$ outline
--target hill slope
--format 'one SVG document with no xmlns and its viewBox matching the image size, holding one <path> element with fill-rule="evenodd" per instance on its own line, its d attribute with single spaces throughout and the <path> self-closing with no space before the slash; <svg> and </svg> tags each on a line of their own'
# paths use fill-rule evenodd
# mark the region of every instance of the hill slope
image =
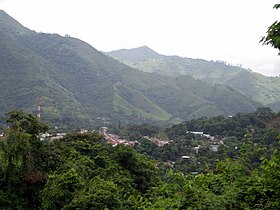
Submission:
<svg viewBox="0 0 280 210">
<path fill-rule="evenodd" d="M 71 124 L 75 126 L 87 126 L 102 118 L 106 121 L 119 122 L 132 122 L 136 123 L 147 122 L 174 122 L 204 116 L 211 116 L 221 114 L 234 114 L 238 112 L 247 112 L 255 110 L 259 104 L 235 90 L 222 85 L 213 86 L 189 76 L 184 76 L 179 79 L 148 73 L 134 69 L 98 51 L 88 44 L 75 38 L 61 36 L 53 34 L 36 33 L 22 26 L 3 11 L 0 11 L 0 42 L 1 46 L 0 57 L 1 64 L 0 69 L 1 76 L 0 81 L 0 115 L 11 109 L 22 109 L 36 113 L 37 96 L 41 95 L 42 118 L 54 124 Z M 152 56 L 152 50 L 147 56 Z"/>
<path fill-rule="evenodd" d="M 237 66 L 230 65 L 224 62 L 218 61 L 208 61 L 200 59 L 183 58 L 176 56 L 167 56 L 161 55 L 152 50 L 147 47 L 141 47 L 133 49 L 124 49 L 105 53 L 133 67 L 146 72 L 152 72 L 164 75 L 175 77 L 183 75 L 189 75 L 193 77 L 204 81 L 210 84 L 224 84 L 252 98 L 265 106 L 269 106 L 276 111 L 280 111 L 279 101 L 280 102 L 280 77 L 268 77 Z"/>
</svg>

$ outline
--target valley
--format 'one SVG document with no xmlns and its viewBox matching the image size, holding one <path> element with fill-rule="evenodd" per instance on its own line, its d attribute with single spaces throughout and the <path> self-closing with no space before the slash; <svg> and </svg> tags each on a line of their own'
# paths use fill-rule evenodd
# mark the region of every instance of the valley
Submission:
<svg viewBox="0 0 280 210">
<path fill-rule="evenodd" d="M 12 109 L 19 109 L 36 114 L 36 97 L 41 96 L 42 119 L 46 122 L 55 126 L 75 128 L 76 124 L 82 127 L 95 124 L 102 125 L 97 118 L 106 118 L 109 123 L 152 123 L 169 125 L 187 120 L 198 118 L 203 116 L 232 115 L 242 112 L 251 112 L 260 107 L 270 104 L 277 108 L 277 102 L 269 100 L 264 105 L 261 100 L 253 100 L 250 94 L 245 93 L 226 84 L 211 84 L 201 78 L 186 74 L 176 77 L 169 75 L 164 75 L 154 72 L 144 72 L 120 62 L 97 50 L 85 42 L 68 36 L 64 37 L 54 34 L 37 33 L 24 27 L 2 10 L 0 16 L 0 41 L 2 48 L 0 55 L 1 67 L 0 96 L 4 99 L 0 103 L 0 113 L 3 123 L 4 113 Z M 267 94 L 278 94 L 276 90 Z"/>
</svg>

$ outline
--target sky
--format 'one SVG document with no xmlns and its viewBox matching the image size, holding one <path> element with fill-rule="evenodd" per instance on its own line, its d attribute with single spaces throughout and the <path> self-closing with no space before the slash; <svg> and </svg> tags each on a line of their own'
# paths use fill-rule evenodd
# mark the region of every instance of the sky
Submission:
<svg viewBox="0 0 280 210">
<path fill-rule="evenodd" d="M 37 32 L 56 33 L 63 36 L 67 34 L 85 41 L 98 50 L 106 52 L 119 49 L 128 49 L 143 46 L 148 46 L 160 54 L 169 55 L 177 55 L 183 57 L 225 61 L 233 65 L 237 64 L 268 76 L 280 76 L 280 57 L 277 50 L 269 46 L 264 46 L 259 43 L 260 38 L 265 35 L 268 27 L 275 21 L 280 19 L 280 10 L 273 9 L 274 4 L 279 3 L 275 0 L 152 0 L 27 0 L 0 0 L 0 8 L 28 28 Z"/>
</svg>

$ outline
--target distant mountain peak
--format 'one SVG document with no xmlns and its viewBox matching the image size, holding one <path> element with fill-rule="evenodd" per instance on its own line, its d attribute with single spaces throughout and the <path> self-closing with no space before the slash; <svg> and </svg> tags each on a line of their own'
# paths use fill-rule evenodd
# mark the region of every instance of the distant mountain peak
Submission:
<svg viewBox="0 0 280 210">
<path fill-rule="evenodd" d="M 147 46 L 143 46 L 139 47 L 130 49 L 122 49 L 109 52 L 105 53 L 106 54 L 121 60 L 129 60 L 136 63 L 136 62 L 140 62 L 144 61 L 148 59 L 157 59 L 162 57 L 163 56 L 159 54 Z"/>
<path fill-rule="evenodd" d="M 145 45 L 144 46 L 136 47 L 135 49 L 139 48 L 137 49 L 143 49 L 152 50 L 152 49 Z"/>
<path fill-rule="evenodd" d="M 144 45 L 144 46 L 139 47 L 131 49 L 129 50 L 135 50 L 144 52 L 149 53 L 151 53 L 159 55 L 157 52 L 147 46 Z"/>
<path fill-rule="evenodd" d="M 224 85 L 214 87 L 200 80 L 196 80 L 188 75 L 181 75 L 176 78 L 147 73 L 127 66 L 99 52 L 88 44 L 77 39 L 52 34 L 36 33 L 26 28 L 4 12 L 0 12 L 0 19 L 0 70 L 1 74 L 0 81 L 0 97 L 6 100 L 0 100 L 0 120 L 9 109 L 34 110 L 37 95 L 42 96 L 42 116 L 47 121 L 52 122 L 56 125 L 63 126 L 67 125 L 81 127 L 93 125 L 104 124 L 105 120 L 101 121 L 94 116 L 99 116 L 111 123 L 117 122 L 126 123 L 142 123 L 147 122 L 174 123 L 180 121 L 204 116 L 225 115 L 241 112 L 250 112 L 260 105 L 240 92 L 231 89 Z M 168 66 L 169 72 L 174 71 L 178 58 L 160 55 L 145 45 L 131 50 L 119 50 L 120 56 L 131 58 L 132 63 L 135 67 L 138 60 L 145 66 L 145 60 L 160 70 Z M 184 66 L 189 67 L 189 61 L 180 62 L 180 71 Z M 241 80 L 242 84 L 248 84 L 247 80 Z M 192 65 L 196 68 L 200 61 Z M 278 90 L 279 84 L 272 88 Z M 158 62 L 156 58 L 165 58 Z M 209 63 L 204 67 L 208 69 Z M 276 95 L 280 91 L 274 91 Z"/>
</svg>

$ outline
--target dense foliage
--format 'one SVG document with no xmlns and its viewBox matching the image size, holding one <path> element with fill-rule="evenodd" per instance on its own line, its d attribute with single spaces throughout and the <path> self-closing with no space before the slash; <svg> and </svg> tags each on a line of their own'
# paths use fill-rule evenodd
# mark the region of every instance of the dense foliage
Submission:
<svg viewBox="0 0 280 210">
<path fill-rule="evenodd" d="M 268 109 L 261 109 L 254 113 L 234 116 L 233 119 L 217 118 L 202 119 L 185 123 L 167 130 L 164 139 L 171 135 L 178 146 L 179 137 L 188 141 L 186 133 L 179 131 L 194 125 L 193 129 L 200 124 L 202 130 L 212 126 L 211 132 L 221 135 L 233 135 L 228 132 L 234 130 L 234 126 L 228 130 L 223 130 L 231 120 L 241 125 L 246 137 L 236 137 L 237 142 L 241 145 L 241 149 L 236 152 L 236 156 L 231 158 L 225 154 L 214 153 L 216 157 L 222 157 L 223 161 L 219 161 L 212 164 L 210 158 L 207 162 L 210 167 L 204 167 L 197 175 L 193 175 L 183 167 L 196 164 L 185 162 L 172 167 L 158 159 L 157 162 L 148 159 L 130 147 L 119 145 L 115 147 L 106 143 L 100 134 L 84 133 L 70 133 L 63 139 L 52 141 L 41 141 L 37 136 L 39 132 L 45 131 L 46 127 L 39 125 L 35 117 L 20 111 L 13 111 L 9 113 L 7 121 L 10 125 L 5 131 L 5 137 L 0 139 L 0 209 L 7 209 L 276 209 L 280 206 L 279 191 L 279 172 L 280 168 L 279 139 L 279 115 L 275 114 Z M 142 135 L 155 135 L 165 130 L 154 126 L 144 125 L 129 128 L 136 139 Z M 253 129 L 258 135 L 248 135 L 248 128 Z M 209 158 L 210 153 L 204 152 L 199 156 Z M 241 133 L 240 129 L 236 129 L 235 133 Z M 228 152 L 230 148 L 224 148 Z"/>
<path fill-rule="evenodd" d="M 260 108 L 252 113 L 240 113 L 234 116 L 225 117 L 225 115 L 254 109 L 258 104 L 225 85 L 210 85 L 186 76 L 171 78 L 145 73 L 131 69 L 98 52 L 86 44 L 70 37 L 63 37 L 56 35 L 38 34 L 23 27 L 0 10 L 0 57 L 2 78 L 0 96 L 5 99 L 0 103 L 1 113 L 17 100 L 18 108 L 31 109 L 35 94 L 43 94 L 44 112 L 51 115 L 49 120 L 65 126 L 78 125 L 85 126 L 89 123 L 106 124 L 108 119 L 118 119 L 119 125 L 109 129 L 124 138 L 135 141 L 135 147 L 108 144 L 102 134 L 89 132 L 83 133 L 71 132 L 61 139 L 41 138 L 49 127 L 30 114 L 16 110 L 8 112 L 6 121 L 0 120 L 0 209 L 122 209 L 140 209 L 144 210 L 167 209 L 280 209 L 280 146 L 280 113 L 275 113 L 269 108 Z M 188 121 L 166 128 L 147 124 L 129 125 L 122 125 L 122 122 L 133 120 L 138 122 L 155 121 L 168 121 L 172 123 L 205 115 L 210 109 L 211 115 L 223 114 L 215 117 L 204 117 Z M 279 22 L 276 21 L 269 29 L 262 42 L 279 49 Z M 138 63 L 152 56 L 154 60 L 148 60 L 155 66 L 167 64 L 156 60 L 164 57 L 150 51 L 145 55 L 141 54 L 131 58 Z M 227 84 L 236 84 L 236 78 L 242 77 L 246 83 L 246 77 L 258 77 L 237 67 L 230 66 L 234 73 Z M 274 91 L 263 92 L 258 97 L 268 100 L 278 94 Z M 169 70 L 174 67 L 174 60 L 182 62 L 181 58 L 173 57 L 165 70 Z M 280 103 L 272 100 L 265 103 L 278 107 Z M 222 63 L 214 62 L 216 66 L 226 66 Z M 62 107 L 54 101 L 64 102 Z M 196 60 L 195 65 L 200 62 L 206 64 L 201 60 Z M 8 84 L 15 88 L 6 88 Z M 92 120 L 98 114 L 103 115 Z M 280 8 L 278 3 L 275 8 Z"/>
<path fill-rule="evenodd" d="M 135 205 L 129 198 L 143 195 L 158 183 L 157 169 L 154 167 L 154 163 L 138 153 L 129 147 L 121 146 L 113 147 L 107 144 L 103 141 L 102 137 L 97 134 L 69 134 L 64 139 L 54 142 L 40 141 L 36 134 L 43 129 L 38 124 L 36 118 L 19 111 L 12 111 L 6 121 L 10 123 L 10 127 L 5 133 L 5 138 L 1 139 L 0 160 L 0 209 L 7 209 L 103 209 L 107 208 L 112 209 L 131 209 Z"/>
<path fill-rule="evenodd" d="M 262 37 L 260 42 L 261 42 L 265 45 L 270 45 L 275 48 L 279 50 L 280 51 L 280 23 L 279 21 L 275 21 L 272 25 L 269 26 L 267 32 L 266 31 L 266 36 Z M 275 4 L 274 8 L 277 9 L 279 9 L 280 8 L 280 4 Z M 278 53 L 280 56 L 280 52 Z"/>
<path fill-rule="evenodd" d="M 278 135 L 280 127 L 279 114 L 274 113 L 270 108 L 260 108 L 252 113 L 240 113 L 234 116 L 225 117 L 221 116 L 210 118 L 205 117 L 184 122 L 166 129 L 146 124 L 134 126 L 136 125 L 121 126 L 120 128 L 111 129 L 113 133 L 120 135 L 124 138 L 136 140 L 140 143 L 134 147 L 137 151 L 159 161 L 163 161 L 168 165 L 173 165 L 173 169 L 186 173 L 195 172 L 202 172 L 208 167 L 213 168 L 217 160 L 224 160 L 227 158 L 238 158 L 241 152 L 250 147 L 254 148 L 255 152 L 250 155 L 252 160 L 250 163 L 254 167 L 259 165 L 261 155 L 268 157 L 272 150 L 278 147 Z M 183 156 L 188 156 L 189 160 L 182 159 Z"/>
<path fill-rule="evenodd" d="M 196 175 L 192 175 L 185 167 L 196 164 L 183 161 L 176 163 L 173 167 L 162 161 L 152 161 L 132 148 L 120 145 L 114 147 L 104 141 L 103 137 L 98 134 L 88 133 L 69 133 L 65 138 L 54 141 L 40 141 L 37 133 L 45 131 L 46 127 L 39 124 L 34 116 L 18 111 L 9 112 L 7 121 L 10 126 L 5 131 L 5 136 L 0 139 L 0 209 L 7 209 L 278 209 L 280 204 L 279 179 L 280 160 L 279 145 L 279 115 L 275 114 L 268 109 L 261 109 L 254 113 L 234 116 L 233 119 L 213 118 L 189 122 L 180 125 L 183 130 L 191 125 L 196 126 L 200 123 L 201 128 L 208 128 L 210 120 L 217 129 L 212 131 L 220 135 L 229 135 L 228 129 L 224 131 L 220 128 L 228 124 L 228 120 L 234 121 L 236 126 L 244 126 L 245 137 L 236 137 L 236 141 L 241 143 L 241 148 L 232 159 L 225 154 L 214 153 L 216 157 L 222 157 L 222 161 L 217 161 L 212 164 L 210 158 Z M 175 144 L 179 144 L 178 139 L 186 139 L 187 134 L 180 131 L 179 126 L 168 129 L 164 135 L 164 130 L 154 126 L 145 125 L 141 126 L 132 126 L 131 131 L 135 139 L 143 135 L 155 135 L 161 133 L 161 138 L 173 137 Z M 205 152 L 198 155 L 207 158 L 210 153 Z M 247 133 L 248 126 L 255 132 Z M 162 160 L 169 157 L 167 151 Z M 129 130 L 118 130 L 124 134 Z M 191 143 L 198 140 L 193 136 Z"/>
</svg>

